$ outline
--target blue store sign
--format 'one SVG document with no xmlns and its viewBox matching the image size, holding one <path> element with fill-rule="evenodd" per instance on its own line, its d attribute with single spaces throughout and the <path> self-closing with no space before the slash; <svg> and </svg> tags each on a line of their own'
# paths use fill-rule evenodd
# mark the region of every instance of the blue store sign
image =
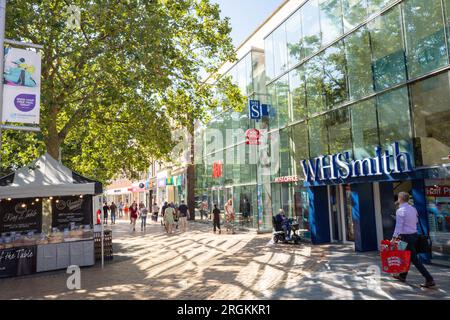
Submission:
<svg viewBox="0 0 450 320">
<path fill-rule="evenodd" d="M 265 104 L 261 104 L 259 100 L 249 100 L 249 115 L 250 119 L 255 120 L 259 120 L 264 116 L 269 116 L 270 110 L 270 105 Z"/>
<path fill-rule="evenodd" d="M 407 174 L 413 172 L 412 161 L 411 155 L 407 152 L 400 152 L 398 142 L 394 142 L 391 146 L 392 151 L 386 150 L 383 151 L 381 147 L 376 147 L 375 152 L 376 156 L 370 159 L 370 157 L 358 160 L 351 160 L 349 152 L 339 153 L 331 155 L 317 157 L 313 159 L 305 160 L 301 161 L 301 164 L 306 182 L 328 181 L 331 180 L 338 180 L 342 181 L 354 178 L 384 176 L 389 176 L 393 174 Z"/>
</svg>

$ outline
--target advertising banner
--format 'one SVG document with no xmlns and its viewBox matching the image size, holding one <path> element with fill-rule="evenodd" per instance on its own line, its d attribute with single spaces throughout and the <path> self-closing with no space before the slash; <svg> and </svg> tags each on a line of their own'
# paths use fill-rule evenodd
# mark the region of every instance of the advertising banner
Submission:
<svg viewBox="0 0 450 320">
<path fill-rule="evenodd" d="M 55 227 L 59 229 L 69 228 L 72 222 L 77 226 L 83 225 L 87 225 L 91 224 L 92 208 L 92 204 L 91 197 L 86 196 L 82 198 L 78 197 L 63 197 L 52 203 L 52 227 Z"/>
<path fill-rule="evenodd" d="M 42 202 L 34 202 L 33 199 L 13 199 L 9 201 L 5 200 L 0 202 L 0 233 L 13 232 L 28 232 L 32 231 L 37 232 L 41 232 L 42 226 Z"/>
<path fill-rule="evenodd" d="M 5 51 L 5 57 L 3 95 L 3 110 L 1 120 L 4 122 L 13 122 L 22 123 L 39 124 L 40 108 L 40 92 L 41 62 L 41 58 L 39 54 L 35 52 L 27 50 L 14 48 L 7 48 Z"/>
</svg>

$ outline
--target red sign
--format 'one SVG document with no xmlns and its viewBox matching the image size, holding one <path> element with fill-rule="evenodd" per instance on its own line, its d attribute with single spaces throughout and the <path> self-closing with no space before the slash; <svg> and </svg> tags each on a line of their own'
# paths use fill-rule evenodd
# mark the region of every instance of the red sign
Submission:
<svg viewBox="0 0 450 320">
<path fill-rule="evenodd" d="M 285 176 L 283 177 L 277 177 L 274 182 L 279 183 L 297 182 L 300 180 L 298 176 Z"/>
<path fill-rule="evenodd" d="M 222 170 L 223 164 L 219 161 L 217 161 L 213 163 L 212 176 L 214 178 L 218 178 L 222 177 L 223 173 Z"/>
<path fill-rule="evenodd" d="M 438 197 L 450 197 L 450 186 L 429 186 L 427 187 L 426 188 L 426 194 L 427 196 Z"/>
<path fill-rule="evenodd" d="M 145 189 L 137 187 L 132 187 L 127 189 L 129 190 L 127 191 L 134 192 L 144 192 L 145 190 Z"/>
<path fill-rule="evenodd" d="M 257 145 L 261 144 L 259 142 L 260 134 L 259 130 L 255 129 L 251 128 L 253 129 L 248 129 L 246 132 L 246 144 L 251 145 Z"/>
</svg>

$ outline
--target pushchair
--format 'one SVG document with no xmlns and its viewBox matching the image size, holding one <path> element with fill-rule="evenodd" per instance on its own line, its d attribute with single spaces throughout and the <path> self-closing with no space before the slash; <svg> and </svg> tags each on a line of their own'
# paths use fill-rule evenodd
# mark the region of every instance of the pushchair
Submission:
<svg viewBox="0 0 450 320">
<path fill-rule="evenodd" d="M 272 219 L 273 226 L 274 230 L 273 235 L 273 241 L 274 243 L 278 243 L 280 241 L 284 243 L 288 243 L 299 244 L 301 240 L 301 239 L 300 235 L 296 232 L 300 229 L 300 226 L 298 222 L 294 221 L 291 220 L 293 219 L 289 219 L 289 221 L 291 228 L 291 236 L 288 240 L 286 233 L 283 228 L 281 224 L 282 223 L 277 222 L 275 216 L 273 216 Z"/>
</svg>

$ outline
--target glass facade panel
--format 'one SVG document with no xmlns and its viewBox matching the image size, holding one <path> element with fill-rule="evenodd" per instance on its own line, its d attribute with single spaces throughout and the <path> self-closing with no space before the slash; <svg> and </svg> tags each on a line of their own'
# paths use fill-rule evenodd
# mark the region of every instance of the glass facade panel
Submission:
<svg viewBox="0 0 450 320">
<path fill-rule="evenodd" d="M 286 125 L 289 119 L 288 102 L 288 94 L 289 90 L 288 79 L 288 75 L 283 76 L 283 77 L 276 81 L 276 85 L 277 105 L 275 118 L 278 118 L 278 127 L 282 127 Z"/>
<path fill-rule="evenodd" d="M 401 18 L 399 6 L 380 16 L 368 24 L 372 43 L 373 63 L 373 67 L 375 83 L 375 90 L 378 91 L 388 88 L 392 86 L 406 81 L 406 70 L 405 55 L 403 43 Z"/>
<path fill-rule="evenodd" d="M 295 165 L 293 175 L 302 175 L 302 170 L 300 165 L 300 161 L 311 158 L 309 157 L 308 128 L 306 122 L 300 123 L 292 126 L 292 155 Z"/>
<path fill-rule="evenodd" d="M 288 55 L 288 62 L 289 68 L 292 68 L 295 64 L 299 63 L 302 58 L 304 58 L 303 50 L 301 40 L 302 40 L 301 25 L 301 16 L 300 11 L 295 12 L 286 22 L 287 45 Z"/>
<path fill-rule="evenodd" d="M 347 87 L 346 66 L 346 62 L 343 42 L 339 42 L 325 51 L 323 55 L 324 71 L 324 86 L 326 98 L 326 103 L 328 107 L 331 107 L 346 100 L 347 100 Z"/>
<path fill-rule="evenodd" d="M 310 154 L 310 158 L 316 157 L 320 155 L 325 155 L 329 154 L 328 145 L 328 134 L 326 126 L 326 116 L 320 116 L 309 120 L 309 140 Z"/>
<path fill-rule="evenodd" d="M 243 95 L 247 95 L 247 75 L 246 62 L 245 58 L 240 61 L 236 64 L 238 75 L 238 87 L 240 88 L 241 92 Z"/>
<path fill-rule="evenodd" d="M 323 111 L 326 109 L 326 105 L 323 80 L 324 76 L 323 71 L 323 63 L 322 56 L 318 55 L 311 59 L 305 63 L 305 73 L 306 87 L 307 103 L 308 113 L 310 117 L 315 114 Z"/>
<path fill-rule="evenodd" d="M 274 75 L 277 76 L 287 70 L 287 42 L 286 35 L 285 24 L 284 23 L 273 32 L 273 37 L 274 59 Z"/>
<path fill-rule="evenodd" d="M 266 91 L 265 84 L 266 78 L 265 80 L 266 75 L 265 71 L 264 60 L 265 55 L 262 52 L 252 51 L 252 74 L 253 88 L 254 92 L 261 94 L 265 93 Z"/>
<path fill-rule="evenodd" d="M 265 52 L 265 73 L 267 77 L 268 82 L 269 81 L 274 78 L 274 53 L 273 38 L 273 34 L 270 34 L 265 40 L 264 46 Z"/>
<path fill-rule="evenodd" d="M 411 85 L 411 95 L 413 107 L 415 136 L 420 138 L 420 142 L 423 165 L 436 165 L 445 163 L 449 163 L 448 157 L 450 154 L 450 81 L 449 73 L 446 72 Z"/>
<path fill-rule="evenodd" d="M 321 34 L 319 14 L 319 9 L 318 0 L 310 0 L 301 8 L 302 22 L 302 42 L 304 50 L 305 57 L 311 55 L 319 49 L 321 45 Z"/>
<path fill-rule="evenodd" d="M 327 114 L 327 123 L 329 142 L 329 153 L 334 154 L 340 152 L 344 152 L 348 151 L 352 156 L 352 147 L 351 132 L 349 118 L 349 112 L 347 108 L 342 108 L 338 110 L 334 111 Z"/>
<path fill-rule="evenodd" d="M 292 115 L 291 120 L 296 121 L 306 119 L 307 115 L 306 100 L 306 94 L 305 77 L 304 66 L 302 65 L 289 73 L 289 76 L 290 108 Z"/>
<path fill-rule="evenodd" d="M 252 61 L 252 54 L 250 53 L 246 55 L 245 59 L 240 63 L 244 63 L 245 61 L 246 75 L 246 94 L 247 96 L 253 94 L 254 90 L 253 78 Z"/>
<path fill-rule="evenodd" d="M 280 130 L 280 176 L 287 176 L 291 175 L 290 151 L 290 128 L 285 128 L 287 129 Z"/>
<path fill-rule="evenodd" d="M 358 25 L 363 21 L 364 21 L 367 15 L 367 0 L 342 0 L 343 19 L 344 33 L 352 29 Z"/>
<path fill-rule="evenodd" d="M 411 151 L 411 132 L 409 104 L 408 92 L 406 87 L 403 87 L 378 96 L 378 103 L 377 107 L 378 111 L 379 131 L 380 137 L 380 143 L 382 147 L 387 148 L 394 142 L 399 142 L 401 151 Z"/>
<path fill-rule="evenodd" d="M 348 77 L 349 95 L 352 100 L 356 100 L 365 96 L 367 96 L 373 93 L 373 75 L 371 65 L 371 53 L 369 33 L 366 27 L 362 27 L 362 28 L 348 36 L 345 40 L 345 45 Z"/>
<path fill-rule="evenodd" d="M 355 159 L 361 159 L 375 156 L 375 147 L 379 145 L 376 106 L 376 99 L 374 98 L 369 100 L 363 101 L 353 105 L 350 107 L 351 113 L 351 122 L 353 146 Z"/>
<path fill-rule="evenodd" d="M 320 18 L 322 41 L 322 45 L 324 46 L 330 43 L 335 40 L 343 34 L 342 9 L 341 0 L 319 0 L 320 14 Z"/>
<path fill-rule="evenodd" d="M 371 14 L 375 13 L 380 11 L 395 0 L 367 0 L 368 6 L 368 13 Z"/>
<path fill-rule="evenodd" d="M 445 40 L 444 25 L 442 15 L 441 1 L 417 0 L 409 0 L 404 2 L 403 9 L 406 29 L 405 32 L 407 44 L 407 56 L 409 77 L 414 78 L 445 65 L 447 62 L 447 54 Z"/>
</svg>

